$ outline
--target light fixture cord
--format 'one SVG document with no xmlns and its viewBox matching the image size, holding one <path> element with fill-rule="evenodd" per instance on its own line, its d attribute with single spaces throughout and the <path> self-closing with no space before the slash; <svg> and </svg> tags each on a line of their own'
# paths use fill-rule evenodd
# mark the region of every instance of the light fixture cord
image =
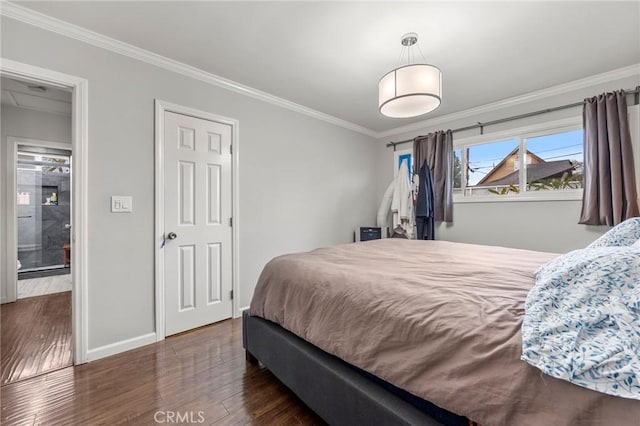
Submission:
<svg viewBox="0 0 640 426">
<path fill-rule="evenodd" d="M 427 63 L 426 59 L 422 51 L 418 45 L 417 44 L 416 42 L 416 48 L 417 46 L 418 50 L 420 53 L 425 64 Z"/>
<path fill-rule="evenodd" d="M 403 59 L 405 49 L 403 48 L 402 48 L 400 53 L 396 67 L 397 68 L 399 68 L 402 62 L 402 57 Z"/>
<path fill-rule="evenodd" d="M 413 46 L 417 47 L 418 51 L 423 59 L 423 63 L 426 64 L 427 62 L 425 57 L 422 51 L 418 45 L 417 40 L 416 43 L 405 46 L 401 49 L 397 64 L 397 68 L 401 66 L 405 55 L 405 49 L 406 51 L 406 57 L 407 65 L 411 65 L 411 64 L 416 62 L 416 54 Z"/>
</svg>

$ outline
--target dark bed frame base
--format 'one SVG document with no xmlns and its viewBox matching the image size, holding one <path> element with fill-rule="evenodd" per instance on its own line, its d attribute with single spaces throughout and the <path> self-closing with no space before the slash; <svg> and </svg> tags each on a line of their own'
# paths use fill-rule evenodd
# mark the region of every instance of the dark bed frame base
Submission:
<svg viewBox="0 0 640 426">
<path fill-rule="evenodd" d="M 299 397 L 302 401 L 330 425 L 362 425 L 366 424 L 389 425 L 410 425 L 433 426 L 442 424 L 428 414 L 389 389 L 390 385 L 372 376 L 358 370 L 338 358 L 319 349 L 276 324 L 258 317 L 249 316 L 246 310 L 243 314 L 243 345 L 246 350 L 247 360 L 251 362 L 260 362 Z M 440 420 L 447 424 L 452 423 L 447 416 L 454 416 L 455 424 L 467 424 L 465 419 L 433 406 L 437 418 L 445 417 Z M 425 404 L 431 404 L 413 397 Z"/>
</svg>

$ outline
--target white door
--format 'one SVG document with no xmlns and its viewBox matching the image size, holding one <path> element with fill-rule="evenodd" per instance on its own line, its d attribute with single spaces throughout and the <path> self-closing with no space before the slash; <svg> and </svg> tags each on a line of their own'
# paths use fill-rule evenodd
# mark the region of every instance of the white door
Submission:
<svg viewBox="0 0 640 426">
<path fill-rule="evenodd" d="M 164 232 L 165 298 L 166 336 L 232 317 L 232 279 L 231 176 L 231 160 L 232 126 L 165 111 L 165 129 L 164 151 L 165 182 L 164 205 L 165 217 Z"/>
</svg>

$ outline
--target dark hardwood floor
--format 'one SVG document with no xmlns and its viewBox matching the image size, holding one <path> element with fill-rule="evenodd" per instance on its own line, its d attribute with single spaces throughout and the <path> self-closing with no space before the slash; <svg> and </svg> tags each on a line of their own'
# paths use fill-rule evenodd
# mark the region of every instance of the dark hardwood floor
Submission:
<svg viewBox="0 0 640 426">
<path fill-rule="evenodd" d="M 324 423 L 268 371 L 247 362 L 242 347 L 242 328 L 241 319 L 225 321 L 187 333 L 167 338 L 162 342 L 78 366 L 66 368 L 30 379 L 6 385 L 0 388 L 1 411 L 0 425 L 111 425 L 127 423 L 139 425 L 170 424 L 168 415 L 175 420 L 181 415 L 180 424 L 229 425 L 259 424 L 270 425 L 312 425 Z"/>
<path fill-rule="evenodd" d="M 0 310 L 0 358 L 1 376 L 0 385 L 18 381 L 72 365 L 71 291 L 21 299 L 14 302 L 1 305 Z"/>
</svg>

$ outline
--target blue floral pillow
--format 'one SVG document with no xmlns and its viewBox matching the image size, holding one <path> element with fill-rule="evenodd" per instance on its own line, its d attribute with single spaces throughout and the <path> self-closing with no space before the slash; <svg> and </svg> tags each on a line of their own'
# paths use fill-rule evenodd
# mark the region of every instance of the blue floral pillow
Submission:
<svg viewBox="0 0 640 426">
<path fill-rule="evenodd" d="M 613 395 L 640 400 L 640 299 L 640 243 L 636 242 L 630 246 L 590 248 L 573 251 L 549 262 L 536 272 L 535 284 L 526 298 L 522 334 L 523 349 L 522 359 L 547 374 L 593 390 Z"/>
<path fill-rule="evenodd" d="M 588 246 L 586 248 L 611 247 L 620 247 L 633 245 L 640 240 L 640 217 L 635 217 L 626 220 L 611 229 Z"/>
</svg>

